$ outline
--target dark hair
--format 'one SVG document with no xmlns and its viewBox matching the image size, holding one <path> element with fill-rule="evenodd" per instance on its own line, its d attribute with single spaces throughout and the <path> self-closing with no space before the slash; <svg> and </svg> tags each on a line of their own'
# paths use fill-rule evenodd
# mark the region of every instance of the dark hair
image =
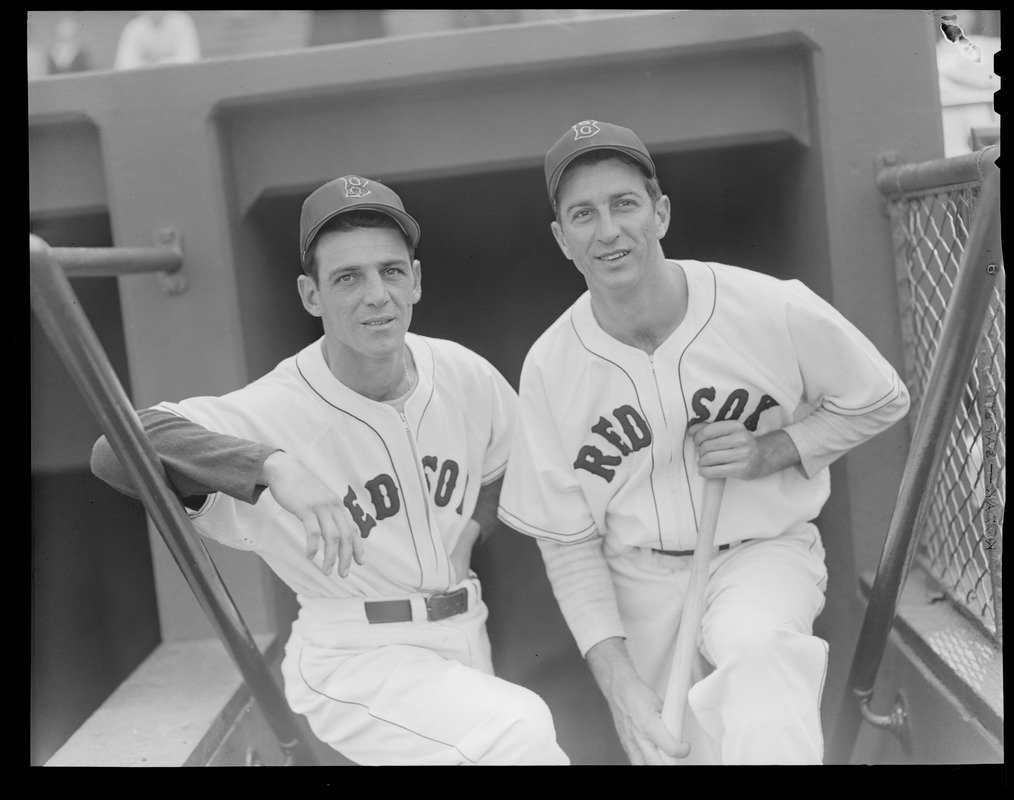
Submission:
<svg viewBox="0 0 1014 800">
<path fill-rule="evenodd" d="M 323 234 L 331 232 L 345 232 L 360 229 L 394 229 L 401 235 L 408 249 L 410 263 L 414 258 L 414 249 L 409 238 L 397 222 L 389 215 L 382 212 L 368 209 L 364 209 L 341 213 L 324 223 L 314 237 L 307 251 L 305 262 L 303 266 L 304 270 L 316 283 L 318 279 L 318 267 L 316 261 L 316 254 L 317 244 Z"/>
<path fill-rule="evenodd" d="M 558 200 L 560 189 L 563 183 L 563 178 L 567 171 L 576 166 L 591 165 L 614 159 L 634 167 L 639 171 L 643 178 L 648 196 L 654 206 L 663 195 L 657 177 L 649 177 L 640 163 L 631 156 L 621 151 L 601 148 L 583 153 L 574 158 L 563 171 L 557 184 L 556 194 L 553 198 L 553 204 L 557 219 L 559 222 L 559 211 Z"/>
</svg>

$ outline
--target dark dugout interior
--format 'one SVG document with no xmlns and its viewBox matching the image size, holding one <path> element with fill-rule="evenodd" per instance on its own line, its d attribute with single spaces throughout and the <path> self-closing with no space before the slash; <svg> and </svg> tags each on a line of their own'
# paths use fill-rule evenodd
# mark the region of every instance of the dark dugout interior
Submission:
<svg viewBox="0 0 1014 800">
<path fill-rule="evenodd" d="M 420 222 L 422 237 L 416 254 L 422 265 L 422 298 L 413 313 L 412 330 L 419 334 L 456 340 L 488 358 L 516 388 L 524 357 L 534 340 L 585 290 L 583 277 L 558 249 L 549 227 L 553 217 L 540 167 L 474 172 L 415 180 L 381 179 L 399 193 L 408 211 Z M 668 257 L 720 261 L 786 278 L 801 277 L 819 292 L 826 267 L 801 259 L 805 241 L 816 232 L 799 232 L 799 204 L 805 193 L 805 148 L 788 140 L 713 149 L 664 153 L 654 156 L 662 188 L 672 203 L 672 222 L 662 245 Z M 472 563 L 482 580 L 490 615 L 488 626 L 497 674 L 540 693 L 555 714 L 561 744 L 577 764 L 626 763 L 607 707 L 577 649 L 555 601 L 535 542 L 501 524 L 475 552 Z M 266 265 L 277 291 L 257 294 L 273 297 L 273 308 L 259 313 L 244 304 L 245 326 L 261 327 L 267 319 L 284 320 L 273 327 L 288 344 L 282 349 L 272 334 L 269 347 L 248 353 L 252 376 L 268 371 L 275 362 L 322 335 L 319 322 L 301 310 L 295 288 L 298 266 L 298 220 L 302 197 L 261 198 L 246 220 L 258 246 L 270 250 Z"/>
</svg>

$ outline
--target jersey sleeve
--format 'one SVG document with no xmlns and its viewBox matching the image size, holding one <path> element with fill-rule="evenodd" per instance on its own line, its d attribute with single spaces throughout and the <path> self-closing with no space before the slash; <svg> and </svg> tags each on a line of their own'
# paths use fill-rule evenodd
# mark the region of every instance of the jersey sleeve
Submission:
<svg viewBox="0 0 1014 800">
<path fill-rule="evenodd" d="M 786 307 L 786 323 L 799 368 L 804 390 L 804 399 L 814 409 L 809 415 L 785 428 L 800 454 L 803 469 L 810 478 L 851 449 L 878 434 L 905 416 L 909 407 L 909 393 L 897 372 L 864 335 L 836 309 L 798 281 L 788 281 L 789 297 Z"/>
<path fill-rule="evenodd" d="M 584 494 L 563 444 L 555 417 L 547 396 L 546 387 L 537 369 L 527 359 L 521 377 L 517 425 L 500 499 L 498 515 L 503 522 L 518 531 L 534 537 L 570 545 L 596 537 L 598 532 Z"/>
</svg>

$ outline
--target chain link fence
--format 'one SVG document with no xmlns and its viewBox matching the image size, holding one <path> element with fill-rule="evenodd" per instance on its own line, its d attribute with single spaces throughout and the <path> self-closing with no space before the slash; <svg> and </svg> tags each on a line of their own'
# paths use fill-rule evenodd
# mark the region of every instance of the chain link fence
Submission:
<svg viewBox="0 0 1014 800">
<path fill-rule="evenodd" d="M 946 441 L 939 476 L 927 489 L 929 496 L 916 529 L 920 542 L 915 559 L 938 582 L 943 592 L 999 644 L 1002 640 L 1001 583 L 1002 524 L 1005 495 L 1005 273 L 1002 262 L 996 265 L 996 282 L 975 361 L 961 390 L 962 398 Z M 880 181 L 891 223 L 894 240 L 905 363 L 905 379 L 912 398 L 911 421 L 916 418 L 938 345 L 944 317 L 965 249 L 981 183 L 983 158 L 997 158 L 998 147 L 990 147 L 967 156 L 913 165 L 900 177 L 896 167 L 893 181 Z"/>
</svg>

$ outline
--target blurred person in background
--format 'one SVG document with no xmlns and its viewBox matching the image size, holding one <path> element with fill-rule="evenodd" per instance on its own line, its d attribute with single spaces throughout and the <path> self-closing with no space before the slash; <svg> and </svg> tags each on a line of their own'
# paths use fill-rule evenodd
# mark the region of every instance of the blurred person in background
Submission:
<svg viewBox="0 0 1014 800">
<path fill-rule="evenodd" d="M 125 25 L 119 40 L 114 65 L 119 71 L 160 64 L 197 62 L 201 57 L 200 44 L 196 26 L 191 16 L 183 11 L 144 11 Z"/>
<path fill-rule="evenodd" d="M 62 17 L 55 27 L 55 38 L 47 53 L 48 74 L 62 74 L 86 71 L 91 69 L 91 61 L 88 53 L 80 37 L 80 29 L 76 20 L 72 17 Z"/>
</svg>

